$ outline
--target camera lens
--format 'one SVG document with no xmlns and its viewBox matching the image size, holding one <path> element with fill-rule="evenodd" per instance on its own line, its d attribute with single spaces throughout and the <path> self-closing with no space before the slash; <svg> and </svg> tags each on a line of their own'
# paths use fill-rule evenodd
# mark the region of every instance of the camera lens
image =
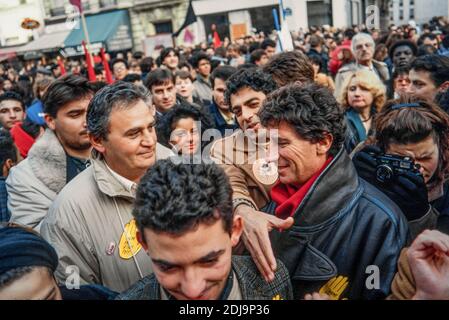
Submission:
<svg viewBox="0 0 449 320">
<path fill-rule="evenodd" d="M 377 167 L 376 173 L 376 177 L 379 182 L 385 182 L 389 180 L 393 177 L 393 171 L 389 166 L 385 165 L 381 165 Z"/>
</svg>

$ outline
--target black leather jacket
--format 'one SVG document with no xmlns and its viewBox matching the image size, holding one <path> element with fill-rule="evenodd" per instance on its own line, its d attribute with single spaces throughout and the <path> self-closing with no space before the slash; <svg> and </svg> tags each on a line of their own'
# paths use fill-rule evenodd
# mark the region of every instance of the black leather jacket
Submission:
<svg viewBox="0 0 449 320">
<path fill-rule="evenodd" d="M 315 182 L 294 214 L 295 222 L 292 228 L 280 232 L 275 230 L 271 233 L 273 249 L 276 255 L 287 267 L 292 281 L 295 298 L 302 299 L 307 292 L 325 292 L 338 299 L 380 299 L 386 297 L 390 291 L 390 285 L 396 271 L 398 258 L 401 250 L 409 239 L 409 232 L 407 222 L 400 209 L 385 195 L 357 176 L 356 170 L 343 147 L 333 160 Z"/>
</svg>

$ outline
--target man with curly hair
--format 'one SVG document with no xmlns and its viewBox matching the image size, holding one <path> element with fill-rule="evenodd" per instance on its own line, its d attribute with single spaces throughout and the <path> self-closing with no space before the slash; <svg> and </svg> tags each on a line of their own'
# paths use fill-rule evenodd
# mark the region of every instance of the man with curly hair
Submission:
<svg viewBox="0 0 449 320">
<path fill-rule="evenodd" d="M 133 214 L 137 222 L 138 230 L 138 238 L 151 260 L 154 274 L 143 278 L 117 298 L 123 300 L 252 300 L 292 299 L 292 290 L 287 270 L 280 262 L 279 272 L 273 282 L 267 283 L 259 273 L 250 256 L 232 256 L 232 247 L 237 246 L 243 227 L 242 217 L 233 214 L 232 191 L 229 181 L 222 169 L 214 164 L 201 164 L 197 165 L 175 164 L 169 160 L 161 160 L 141 179 L 137 192 Z"/>
<path fill-rule="evenodd" d="M 270 166 L 263 160 L 267 157 L 268 138 L 265 131 L 261 126 L 258 113 L 268 94 L 275 90 L 277 86 L 272 77 L 260 69 L 252 68 L 238 71 L 228 79 L 225 94 L 226 103 L 234 114 L 240 127 L 234 134 L 217 141 L 211 147 L 211 158 L 224 169 L 229 178 L 233 191 L 233 205 L 235 214 L 242 216 L 245 221 L 244 227 L 245 231 L 242 238 L 248 250 L 255 256 L 261 256 L 265 252 L 271 252 L 270 242 L 267 234 L 260 233 L 256 230 L 265 230 L 267 224 L 279 228 L 289 228 L 293 221 L 289 219 L 285 221 L 261 212 L 271 201 L 270 190 L 277 178 L 276 168 L 274 164 Z M 253 243 L 262 243 L 257 246 L 249 246 L 247 239 L 250 235 L 257 238 Z M 266 280 L 274 279 L 275 274 L 268 270 L 264 275 Z M 269 256 L 273 264 L 277 265 L 273 255 Z M 271 270 L 268 266 L 262 267 L 258 265 L 259 269 Z M 258 238 L 258 234 L 262 234 L 262 238 Z"/>
<path fill-rule="evenodd" d="M 274 252 L 287 268 L 292 279 L 295 298 L 301 298 L 308 292 L 326 293 L 333 299 L 379 299 L 388 295 L 400 251 L 405 245 L 408 232 L 407 222 L 400 210 L 386 195 L 358 177 L 357 172 L 343 146 L 346 127 L 342 110 L 329 90 L 314 84 L 302 86 L 295 84 L 281 88 L 269 95 L 259 114 L 261 124 L 270 131 L 270 160 L 277 164 L 279 180 L 270 190 L 275 209 L 271 212 L 280 219 L 294 218 L 294 226 L 282 232 L 273 229 L 271 236 Z"/>
</svg>

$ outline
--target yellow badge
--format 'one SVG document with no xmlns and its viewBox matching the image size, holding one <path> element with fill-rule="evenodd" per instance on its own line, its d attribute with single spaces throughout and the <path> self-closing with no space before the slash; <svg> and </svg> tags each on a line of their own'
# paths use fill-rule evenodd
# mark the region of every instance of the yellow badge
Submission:
<svg viewBox="0 0 449 320">
<path fill-rule="evenodd" d="M 321 294 L 327 294 L 330 298 L 332 300 L 340 300 L 340 297 L 345 290 L 349 284 L 348 278 L 343 276 L 339 276 L 331 279 L 319 290 L 320 295 Z"/>
<path fill-rule="evenodd" d="M 271 299 L 273 300 L 283 300 L 285 299 L 281 299 L 283 298 L 278 294 Z"/>
<path fill-rule="evenodd" d="M 125 225 L 124 231 L 121 237 L 119 244 L 119 256 L 123 259 L 130 259 L 141 250 L 142 246 L 137 240 L 137 227 L 136 222 L 134 219 Z"/>
</svg>

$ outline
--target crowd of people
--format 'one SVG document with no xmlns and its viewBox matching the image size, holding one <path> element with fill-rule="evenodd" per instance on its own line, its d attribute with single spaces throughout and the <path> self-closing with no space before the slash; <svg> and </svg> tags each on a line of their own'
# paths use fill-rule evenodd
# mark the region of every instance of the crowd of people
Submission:
<svg viewBox="0 0 449 320">
<path fill-rule="evenodd" d="M 294 51 L 280 52 L 275 38 L 258 35 L 225 42 L 220 46 L 205 42 L 195 47 L 164 48 L 156 59 L 139 52 L 118 53 L 109 63 L 114 78 L 111 82 L 102 62 L 95 65 L 96 81 L 89 81 L 85 61 L 12 61 L 0 64 L 0 159 L 2 167 L 0 189 L 0 299 L 129 300 L 172 300 L 195 299 L 243 300 L 442 299 L 449 299 L 449 23 L 443 18 L 435 18 L 428 24 L 391 25 L 386 32 L 361 26 L 340 30 L 326 26 L 293 33 Z"/>
</svg>

